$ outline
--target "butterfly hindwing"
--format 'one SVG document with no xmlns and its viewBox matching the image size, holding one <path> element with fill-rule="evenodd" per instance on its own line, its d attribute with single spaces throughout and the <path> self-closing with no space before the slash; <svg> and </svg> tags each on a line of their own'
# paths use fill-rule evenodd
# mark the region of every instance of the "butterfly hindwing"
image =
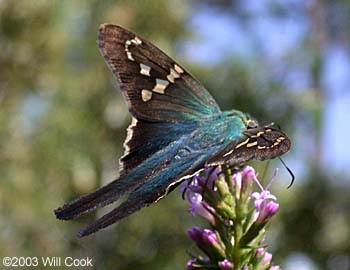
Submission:
<svg viewBox="0 0 350 270">
<path fill-rule="evenodd" d="M 179 65 L 154 45 L 144 39 L 125 29 L 115 25 L 107 24 L 101 24 L 99 32 L 99 48 L 109 67 L 117 78 L 120 88 L 127 102 L 130 111 L 134 117 L 148 121 L 182 122 L 195 119 L 201 116 L 220 112 L 218 105 L 205 88 Z"/>
<path fill-rule="evenodd" d="M 190 177 L 186 174 L 195 174 L 202 166 L 205 159 L 208 154 L 206 150 L 201 152 L 189 153 L 185 159 L 179 158 L 175 158 L 169 163 L 167 167 L 163 167 L 161 166 L 155 169 L 148 181 L 134 190 L 125 201 L 113 210 L 87 226 L 78 233 L 79 238 L 90 234 L 108 226 L 132 214 L 142 208 L 158 201 L 169 193 L 172 189 L 175 186 L 185 178 Z"/>
<path fill-rule="evenodd" d="M 123 175 L 142 163 L 144 161 L 155 153 L 163 149 L 172 142 L 177 140 L 185 133 L 189 133 L 197 127 L 197 122 L 180 123 L 160 122 L 148 122 L 134 118 L 133 119 L 127 131 L 127 137 L 124 143 L 125 153 L 120 159 L 120 174 Z"/>
</svg>

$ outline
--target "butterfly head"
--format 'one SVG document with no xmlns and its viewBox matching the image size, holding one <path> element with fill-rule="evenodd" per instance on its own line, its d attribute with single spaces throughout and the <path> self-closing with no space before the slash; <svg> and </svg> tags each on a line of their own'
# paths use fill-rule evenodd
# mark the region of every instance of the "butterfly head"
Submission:
<svg viewBox="0 0 350 270">
<path fill-rule="evenodd" d="M 259 126 L 255 120 L 250 119 L 246 121 L 247 128 L 244 132 L 246 137 L 242 140 L 236 143 L 234 147 L 227 150 L 221 158 L 221 160 L 232 165 L 238 165 L 243 164 L 250 160 L 266 160 L 275 158 L 280 156 L 289 151 L 291 146 L 291 141 L 275 124 L 271 124 L 266 126 Z"/>
<path fill-rule="evenodd" d="M 264 126 L 260 126 L 257 120 L 253 119 L 249 114 L 245 114 L 243 120 L 246 126 L 246 131 L 243 132 L 247 137 L 241 142 L 236 145 L 235 148 L 237 150 L 241 148 L 246 148 L 248 152 L 252 152 L 250 156 L 254 159 L 262 160 L 274 158 L 279 156 L 289 151 L 291 143 L 288 137 L 283 133 L 278 125 L 274 123 Z M 255 155 L 252 155 L 254 151 Z"/>
<path fill-rule="evenodd" d="M 279 127 L 276 127 L 274 124 L 265 126 L 246 130 L 249 141 L 247 143 L 246 148 L 253 148 L 255 152 L 254 159 L 262 160 L 271 159 L 280 156 L 289 151 L 291 146 L 291 142 L 289 138 L 281 131 Z"/>
</svg>

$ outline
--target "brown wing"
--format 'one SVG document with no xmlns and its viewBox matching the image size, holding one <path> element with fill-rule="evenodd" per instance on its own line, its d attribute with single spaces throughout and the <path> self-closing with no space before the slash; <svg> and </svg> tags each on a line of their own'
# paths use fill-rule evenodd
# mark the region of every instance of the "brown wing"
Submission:
<svg viewBox="0 0 350 270">
<path fill-rule="evenodd" d="M 215 101 L 203 86 L 196 80 L 192 77 L 179 65 L 154 45 L 137 35 L 119 26 L 108 24 L 101 24 L 99 31 L 99 48 L 109 67 L 117 78 L 120 88 L 126 100 L 130 111 L 134 117 L 148 121 L 184 122 L 204 115 L 221 112 Z"/>
</svg>

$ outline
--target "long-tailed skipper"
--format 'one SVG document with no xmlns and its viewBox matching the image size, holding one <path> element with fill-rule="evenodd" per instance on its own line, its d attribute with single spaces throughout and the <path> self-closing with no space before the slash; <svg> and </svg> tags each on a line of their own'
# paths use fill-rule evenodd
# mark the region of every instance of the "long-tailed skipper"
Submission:
<svg viewBox="0 0 350 270">
<path fill-rule="evenodd" d="M 127 137 L 124 143 L 125 153 L 120 160 L 120 177 L 114 181 L 55 210 L 56 218 L 66 220 L 75 218 L 116 201 L 128 193 L 128 198 L 113 210 L 78 232 L 79 237 L 88 235 L 108 226 L 161 199 L 178 184 L 183 180 L 192 176 L 205 167 L 223 164 L 240 165 L 252 159 L 263 160 L 275 158 L 289 151 L 291 143 L 287 136 L 279 129 L 272 125 L 261 126 L 247 114 L 236 110 L 222 111 L 206 89 L 183 68 L 150 42 L 119 26 L 108 24 L 101 24 L 99 31 L 99 48 L 107 64 L 114 74 L 133 118 L 127 132 Z"/>
</svg>

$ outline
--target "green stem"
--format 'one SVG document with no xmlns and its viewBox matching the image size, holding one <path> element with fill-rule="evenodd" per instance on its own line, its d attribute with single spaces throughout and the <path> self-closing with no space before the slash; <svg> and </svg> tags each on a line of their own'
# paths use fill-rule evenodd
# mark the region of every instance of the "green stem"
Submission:
<svg viewBox="0 0 350 270">
<path fill-rule="evenodd" d="M 235 194 L 233 193 L 234 189 L 232 179 L 232 174 L 231 170 L 228 165 L 223 165 L 222 168 L 223 171 L 225 176 L 225 179 L 228 185 L 229 189 L 232 194 Z"/>
<path fill-rule="evenodd" d="M 241 265 L 241 253 L 240 244 L 243 234 L 243 227 L 242 220 L 240 216 L 237 216 L 236 222 L 234 228 L 234 236 L 235 242 L 233 250 L 233 257 L 234 269 L 236 270 L 240 269 Z"/>
<path fill-rule="evenodd" d="M 233 230 L 229 230 L 231 231 L 230 235 L 234 234 L 233 235 L 234 239 L 234 246 L 230 245 L 228 252 L 231 256 L 233 261 L 234 266 L 234 270 L 239 270 L 241 267 L 241 256 L 242 256 L 240 248 L 240 242 L 243 235 L 243 220 L 241 208 L 239 203 L 238 201 L 238 205 L 236 201 L 236 218 Z M 235 194 L 234 188 L 232 180 L 232 173 L 230 168 L 226 165 L 224 165 L 222 169 L 224 173 L 226 182 L 227 182 L 231 194 Z"/>
</svg>

